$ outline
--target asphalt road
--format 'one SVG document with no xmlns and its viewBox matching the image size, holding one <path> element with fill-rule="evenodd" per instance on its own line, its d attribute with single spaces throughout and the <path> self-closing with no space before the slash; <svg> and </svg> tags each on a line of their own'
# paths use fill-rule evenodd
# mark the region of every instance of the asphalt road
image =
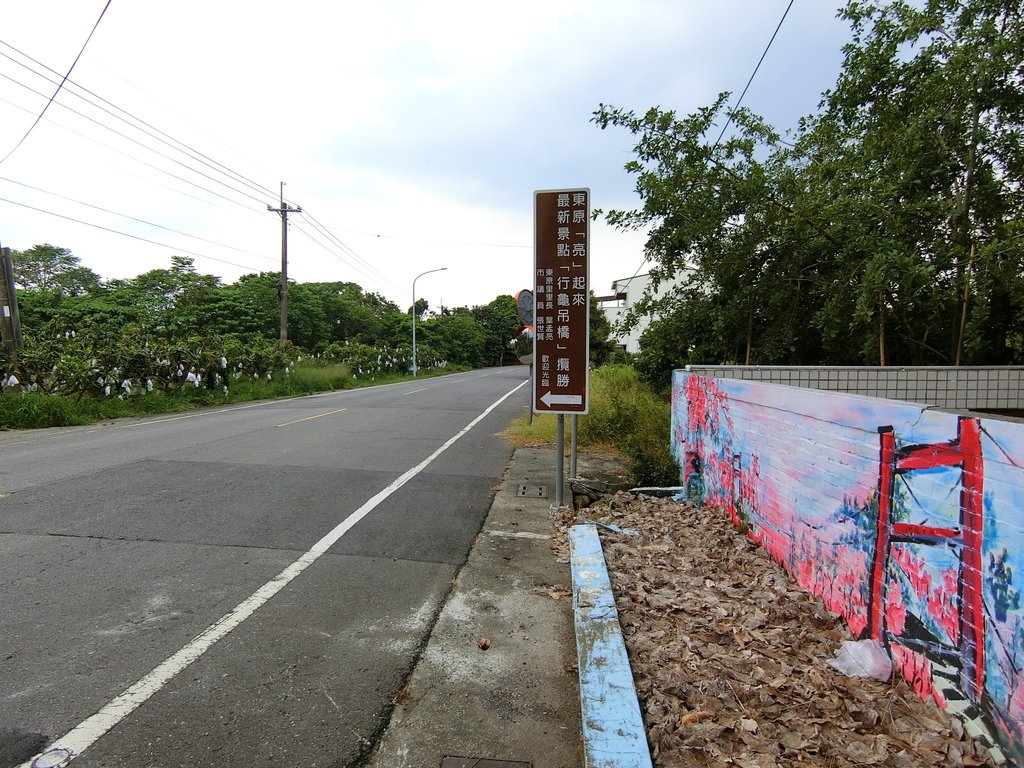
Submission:
<svg viewBox="0 0 1024 768">
<path fill-rule="evenodd" d="M 292 400 L 243 405 L 80 428 L 0 433 L 0 768 L 19 765 L 43 748 L 53 750 L 39 765 L 61 764 L 62 755 L 74 754 L 73 766 L 347 767 L 359 763 L 384 726 L 394 698 L 425 642 L 436 614 L 481 525 L 511 451 L 498 434 L 528 403 L 527 369 L 516 366 Z"/>
</svg>

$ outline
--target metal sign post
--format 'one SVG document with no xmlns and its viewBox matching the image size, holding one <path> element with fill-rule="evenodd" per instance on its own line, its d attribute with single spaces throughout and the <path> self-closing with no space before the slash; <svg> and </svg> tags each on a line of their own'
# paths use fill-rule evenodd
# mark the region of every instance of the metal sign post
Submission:
<svg viewBox="0 0 1024 768">
<path fill-rule="evenodd" d="M 563 505 L 564 467 L 564 428 L 565 418 L 564 414 L 558 414 L 556 428 L 556 453 L 555 476 L 555 496 L 553 506 L 557 508 Z"/>
<path fill-rule="evenodd" d="M 533 420 L 533 410 L 531 407 L 528 412 L 528 424 L 532 426 Z M 533 364 L 531 361 L 530 366 L 530 377 L 531 383 L 535 372 Z"/>
<path fill-rule="evenodd" d="M 572 414 L 570 418 L 570 478 L 574 479 L 578 477 L 577 447 L 578 429 L 578 414 Z"/>
<path fill-rule="evenodd" d="M 556 457 L 556 507 L 561 505 L 564 468 L 564 414 L 586 414 L 589 409 L 589 244 L 590 190 L 586 188 L 535 191 L 534 308 L 535 331 L 534 344 L 534 375 L 532 381 L 532 412 L 558 414 Z"/>
</svg>

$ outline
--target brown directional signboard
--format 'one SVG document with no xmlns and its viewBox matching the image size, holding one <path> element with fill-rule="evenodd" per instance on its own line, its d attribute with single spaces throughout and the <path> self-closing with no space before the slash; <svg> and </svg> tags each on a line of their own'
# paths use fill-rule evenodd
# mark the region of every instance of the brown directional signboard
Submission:
<svg viewBox="0 0 1024 768">
<path fill-rule="evenodd" d="M 535 191 L 534 329 L 535 333 L 533 391 L 533 411 L 539 413 L 584 414 L 588 412 L 589 356 L 589 239 L 590 189 L 575 189 Z"/>
</svg>

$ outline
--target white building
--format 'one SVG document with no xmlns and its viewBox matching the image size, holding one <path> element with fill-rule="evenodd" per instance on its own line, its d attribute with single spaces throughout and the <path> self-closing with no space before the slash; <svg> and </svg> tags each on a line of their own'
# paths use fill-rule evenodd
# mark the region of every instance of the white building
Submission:
<svg viewBox="0 0 1024 768">
<path fill-rule="evenodd" d="M 614 281 L 612 285 L 612 294 L 607 296 L 599 296 L 598 301 L 607 318 L 613 326 L 626 315 L 627 311 L 640 300 L 651 285 L 652 281 L 650 274 L 645 273 Z M 646 316 L 641 318 L 638 324 L 627 334 L 618 337 L 613 329 L 613 338 L 622 350 L 632 353 L 639 352 L 639 339 L 653 319 Z M 677 279 L 662 281 L 654 295 L 656 297 L 662 297 L 676 290 L 681 281 Z"/>
</svg>

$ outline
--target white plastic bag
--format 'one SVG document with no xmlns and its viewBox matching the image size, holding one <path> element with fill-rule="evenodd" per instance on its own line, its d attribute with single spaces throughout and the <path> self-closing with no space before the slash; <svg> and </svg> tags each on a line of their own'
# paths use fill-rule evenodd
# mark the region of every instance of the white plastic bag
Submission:
<svg viewBox="0 0 1024 768">
<path fill-rule="evenodd" d="M 890 678 L 892 670 L 892 664 L 890 656 L 882 643 L 876 640 L 861 640 L 857 641 L 845 641 L 837 652 L 835 658 L 826 662 L 830 666 L 849 677 L 868 678 L 880 681 L 886 681 Z"/>
</svg>

